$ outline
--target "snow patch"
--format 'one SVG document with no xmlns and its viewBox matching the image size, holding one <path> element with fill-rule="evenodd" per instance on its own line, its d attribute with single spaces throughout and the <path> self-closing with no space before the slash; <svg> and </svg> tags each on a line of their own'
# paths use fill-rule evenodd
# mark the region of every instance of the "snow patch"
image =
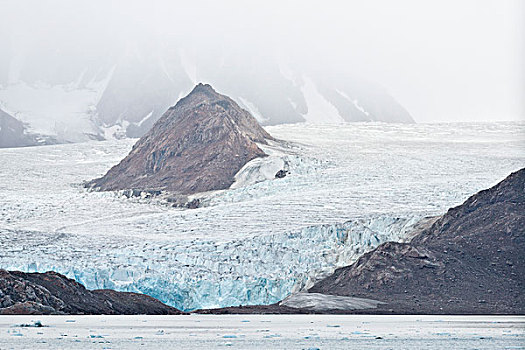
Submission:
<svg viewBox="0 0 525 350">
<path fill-rule="evenodd" d="M 185 50 L 181 49 L 179 52 L 179 54 L 182 66 L 187 75 L 193 84 L 193 85 L 197 85 L 198 81 L 197 76 L 197 67 L 194 62 L 190 59 Z"/>
<path fill-rule="evenodd" d="M 135 124 L 140 127 L 143 123 L 151 117 L 153 113 L 153 110 L 150 112 L 142 119 L 137 123 Z"/>
<path fill-rule="evenodd" d="M 357 99 L 354 99 L 352 102 L 356 108 L 367 116 L 369 116 L 369 112 L 368 112 L 360 105 L 359 104 Z"/>
<path fill-rule="evenodd" d="M 112 72 L 105 79 L 97 81 L 91 81 L 83 89 L 78 86 L 82 73 L 76 81 L 69 84 L 53 86 L 40 82 L 31 85 L 21 81 L 5 86 L 0 90 L 0 100 L 3 107 L 18 119 L 27 124 L 29 132 L 56 136 L 60 141 L 67 142 L 84 141 L 88 139 L 86 133 L 97 134 L 97 129 L 92 119 L 96 116 L 96 105 L 101 97 L 111 76 Z"/>
<path fill-rule="evenodd" d="M 102 133 L 103 131 L 103 136 L 105 140 L 110 140 L 121 139 L 126 138 L 126 132 L 128 125 L 129 127 L 129 122 L 127 121 L 119 121 L 114 125 L 101 127 Z"/>
<path fill-rule="evenodd" d="M 319 93 L 314 83 L 310 78 L 305 76 L 303 79 L 304 83 L 301 89 L 306 99 L 308 111 L 304 116 L 307 122 L 316 123 L 341 123 L 345 121 L 339 114 L 339 113 L 335 107 Z"/>
<path fill-rule="evenodd" d="M 255 104 L 243 97 L 239 96 L 238 99 L 242 106 L 243 107 L 249 111 L 256 119 L 259 123 L 262 123 L 268 120 L 268 118 L 265 118 L 260 112 Z"/>
<path fill-rule="evenodd" d="M 297 103 L 293 101 L 289 96 L 288 99 L 288 100 L 290 104 L 293 108 L 295 110 L 297 110 Z"/>
<path fill-rule="evenodd" d="M 337 89 L 336 90 L 337 94 L 338 93 L 346 99 L 351 103 L 353 104 L 355 108 L 367 116 L 368 116 L 371 114 L 363 108 L 359 103 L 358 99 L 352 99 L 344 92 Z"/>
</svg>

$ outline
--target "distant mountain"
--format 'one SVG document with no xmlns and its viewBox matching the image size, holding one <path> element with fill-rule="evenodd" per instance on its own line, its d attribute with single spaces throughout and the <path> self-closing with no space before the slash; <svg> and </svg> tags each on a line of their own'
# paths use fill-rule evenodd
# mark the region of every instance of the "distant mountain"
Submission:
<svg viewBox="0 0 525 350">
<path fill-rule="evenodd" d="M 51 137 L 44 137 L 40 135 L 28 133 L 26 130 L 26 126 L 20 121 L 0 109 L 0 148 L 19 147 L 31 146 L 56 143 Z"/>
<path fill-rule="evenodd" d="M 165 190 L 180 194 L 188 194 L 229 188 L 234 181 L 234 176 L 246 163 L 255 158 L 267 156 L 255 143 L 266 144 L 267 140 L 273 139 L 248 112 L 242 109 L 232 99 L 217 93 L 210 85 L 198 84 L 189 95 L 181 99 L 175 106 L 170 108 L 134 146 L 130 154 L 117 165 L 110 169 L 104 177 L 92 181 L 87 185 L 102 190 L 118 190 L 129 189 L 152 190 Z"/>
<path fill-rule="evenodd" d="M 88 290 L 81 284 L 60 274 L 54 272 L 38 273 L 25 273 L 18 271 L 8 271 L 0 269 L 0 315 L 27 314 L 153 314 L 182 314 L 182 312 L 172 307 L 168 306 L 153 298 L 146 295 L 127 292 L 118 292 L 111 290 Z"/>
<path fill-rule="evenodd" d="M 29 136 L 25 133 L 25 128 L 22 122 L 19 121 L 10 115 L 0 109 L 0 148 L 11 147 L 17 147 L 33 145 L 35 144 L 35 140 L 34 140 Z"/>
<path fill-rule="evenodd" d="M 525 312 L 525 209 L 525 168 L 512 174 L 495 186 L 474 195 L 461 205 L 451 209 L 430 227 L 414 237 L 410 243 L 386 243 L 364 255 L 353 265 L 336 270 L 334 274 L 317 283 L 309 292 L 376 299 L 387 303 L 378 307 L 379 312 L 431 314 L 521 314 Z"/>
<path fill-rule="evenodd" d="M 28 126 L 30 132 L 52 136 L 61 142 L 73 142 L 99 138 L 139 137 L 145 134 L 167 109 L 188 93 L 200 81 L 210 83 L 246 109 L 264 125 L 303 122 L 339 122 L 370 121 L 412 123 L 412 119 L 407 111 L 384 89 L 376 85 L 336 71 L 318 71 L 255 55 L 242 58 L 234 54 L 219 54 L 213 57 L 196 53 L 190 55 L 181 47 L 160 48 L 149 43 L 135 44 L 107 49 L 96 54 L 92 52 L 72 57 L 41 48 L 27 47 L 20 51 L 7 50 L 0 67 L 0 104 Z M 73 50 L 70 45 L 63 50 Z"/>
</svg>

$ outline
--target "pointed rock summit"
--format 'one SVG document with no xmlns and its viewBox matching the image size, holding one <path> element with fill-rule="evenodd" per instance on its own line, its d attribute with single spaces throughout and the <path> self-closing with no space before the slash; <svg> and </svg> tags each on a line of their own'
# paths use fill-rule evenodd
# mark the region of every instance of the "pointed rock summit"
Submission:
<svg viewBox="0 0 525 350">
<path fill-rule="evenodd" d="M 250 113 L 242 109 L 229 97 L 219 94 L 209 84 L 198 84 L 189 95 L 183 98 L 174 106 L 168 109 L 165 113 L 143 137 L 138 140 L 129 154 L 120 163 L 109 170 L 104 177 L 89 182 L 88 186 L 103 190 L 120 190 L 129 189 L 152 190 L 166 190 L 174 193 L 188 194 L 229 188 L 234 181 L 234 176 L 246 163 L 255 158 L 267 156 L 255 143 L 267 144 L 267 140 L 273 139 L 258 123 Z"/>
</svg>

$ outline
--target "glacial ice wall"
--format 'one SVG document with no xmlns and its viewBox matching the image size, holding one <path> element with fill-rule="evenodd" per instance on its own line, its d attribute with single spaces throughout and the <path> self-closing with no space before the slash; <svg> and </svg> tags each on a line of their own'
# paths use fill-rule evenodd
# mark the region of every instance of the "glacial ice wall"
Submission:
<svg viewBox="0 0 525 350">
<path fill-rule="evenodd" d="M 0 256 L 0 265 L 9 269 L 33 272 L 57 271 L 80 282 L 90 289 L 109 288 L 119 290 L 145 293 L 182 310 L 256 304 L 268 304 L 280 301 L 291 293 L 310 287 L 315 280 L 351 263 L 359 256 L 386 241 L 398 241 L 408 236 L 413 227 L 419 220 L 417 216 L 402 218 L 386 216 L 379 216 L 352 220 L 341 224 L 312 226 L 294 232 L 271 234 L 221 243 L 203 240 L 192 240 L 174 243 L 136 242 L 99 242 L 95 245 L 74 244 L 84 248 L 71 251 L 67 244 L 69 240 L 86 239 L 81 237 L 60 237 L 42 233 L 12 232 L 2 232 L 2 240 L 18 235 L 33 235 L 32 243 L 42 247 L 56 245 L 53 254 L 47 254 L 46 249 L 17 251 L 13 258 Z"/>
</svg>

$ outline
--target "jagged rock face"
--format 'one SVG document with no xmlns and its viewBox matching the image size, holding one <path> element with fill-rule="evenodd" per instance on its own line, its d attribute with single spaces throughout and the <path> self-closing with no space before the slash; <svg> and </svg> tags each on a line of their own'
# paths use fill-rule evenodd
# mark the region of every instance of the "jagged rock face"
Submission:
<svg viewBox="0 0 525 350">
<path fill-rule="evenodd" d="M 247 111 L 240 108 L 233 100 L 214 91 L 210 85 L 198 84 L 190 94 L 168 110 L 152 129 L 137 142 L 128 156 L 101 178 L 93 181 L 88 185 L 104 190 L 118 190 L 136 188 L 143 190 L 165 190 L 176 193 L 187 194 L 229 188 L 234 181 L 234 175 L 248 162 L 257 157 L 264 157 L 265 153 L 255 143 L 263 143 L 272 138 Z"/>
<path fill-rule="evenodd" d="M 166 305 L 155 299 L 146 295 L 134 293 L 118 292 L 111 290 L 98 290 L 90 291 L 77 282 L 55 272 L 39 273 L 26 273 L 15 271 L 0 270 L 0 314 L 182 314 L 179 310 Z"/>
<path fill-rule="evenodd" d="M 451 209 L 428 229 L 415 236 L 409 244 L 387 243 L 364 255 L 353 265 L 339 269 L 332 275 L 316 284 L 310 292 L 369 298 L 387 302 L 377 312 L 416 313 L 444 313 L 461 314 L 500 313 L 521 314 L 525 313 L 525 297 L 523 293 L 525 286 L 525 169 L 521 169 L 490 189 L 479 192 L 461 205 Z"/>
</svg>

